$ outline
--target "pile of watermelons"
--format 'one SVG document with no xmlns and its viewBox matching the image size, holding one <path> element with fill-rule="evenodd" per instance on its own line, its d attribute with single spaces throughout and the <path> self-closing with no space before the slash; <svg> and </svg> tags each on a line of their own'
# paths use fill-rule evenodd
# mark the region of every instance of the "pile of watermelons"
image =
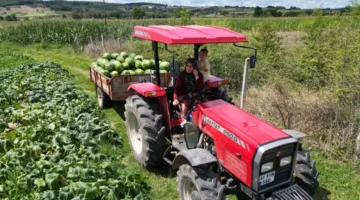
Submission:
<svg viewBox="0 0 360 200">
<path fill-rule="evenodd" d="M 104 53 L 102 58 L 98 58 L 96 62 L 91 63 L 91 67 L 95 69 L 98 72 L 105 75 L 105 76 L 110 77 L 121 75 L 127 75 L 146 74 L 150 74 L 154 73 L 155 65 L 155 60 L 144 59 L 141 55 L 137 55 L 134 53 L 129 54 L 125 52 L 119 53 Z M 167 73 L 169 70 L 169 62 L 165 61 L 159 61 L 160 69 L 160 73 Z"/>
</svg>

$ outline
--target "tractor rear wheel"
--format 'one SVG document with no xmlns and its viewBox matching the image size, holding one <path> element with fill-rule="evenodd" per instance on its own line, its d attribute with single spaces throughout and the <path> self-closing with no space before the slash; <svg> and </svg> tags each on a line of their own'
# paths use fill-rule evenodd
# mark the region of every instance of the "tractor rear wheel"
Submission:
<svg viewBox="0 0 360 200">
<path fill-rule="evenodd" d="M 217 199 L 219 189 L 221 184 L 218 178 L 218 175 L 211 170 L 206 170 L 196 167 L 195 169 L 187 164 L 183 164 L 179 169 L 177 173 L 177 180 L 178 188 L 177 190 L 180 195 L 180 200 L 210 200 Z M 225 195 L 223 193 L 221 199 L 225 199 Z"/>
<path fill-rule="evenodd" d="M 297 155 L 295 167 L 294 172 L 294 179 L 295 183 L 296 183 L 308 193 L 311 195 L 314 195 L 315 191 L 319 185 L 317 178 L 318 174 L 318 173 L 315 166 L 316 162 L 310 158 L 310 153 L 309 151 L 302 148 L 302 145 L 300 145 Z"/>
<path fill-rule="evenodd" d="M 222 99 L 223 100 L 229 103 L 233 104 L 232 99 L 228 94 L 226 89 L 224 87 L 220 86 L 217 88 L 212 88 L 212 91 L 216 98 Z"/>
<path fill-rule="evenodd" d="M 146 168 L 152 167 L 156 166 L 162 162 L 162 157 L 165 150 L 165 141 L 166 143 L 164 132 L 165 132 L 165 128 L 162 123 L 162 115 L 158 111 L 156 104 L 149 101 L 138 95 L 132 95 L 126 99 L 125 110 L 124 114 L 126 119 L 125 122 L 126 124 L 127 134 L 133 155 L 134 155 L 136 161 Z"/>
<path fill-rule="evenodd" d="M 95 88 L 97 96 L 98 103 L 99 107 L 105 109 L 103 108 L 107 108 L 110 107 L 112 102 L 111 101 L 110 97 L 99 87 L 95 84 Z"/>
</svg>

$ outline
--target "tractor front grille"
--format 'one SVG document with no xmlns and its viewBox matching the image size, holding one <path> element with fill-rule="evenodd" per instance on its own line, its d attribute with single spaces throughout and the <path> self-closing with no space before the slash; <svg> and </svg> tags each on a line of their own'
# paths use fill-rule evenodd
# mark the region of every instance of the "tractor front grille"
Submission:
<svg viewBox="0 0 360 200">
<path fill-rule="evenodd" d="M 272 171 L 276 170 L 275 171 L 275 176 L 274 181 L 271 182 L 267 184 L 260 186 L 259 184 L 259 191 L 264 191 L 274 186 L 279 184 L 284 183 L 290 180 L 292 169 L 293 163 L 280 167 L 280 160 L 285 157 L 292 156 L 292 160 L 294 158 L 296 150 L 296 143 L 292 143 L 284 145 L 265 151 L 261 159 L 259 171 L 259 176 L 270 172 L 261 173 L 261 165 L 270 162 L 274 162 Z"/>
</svg>

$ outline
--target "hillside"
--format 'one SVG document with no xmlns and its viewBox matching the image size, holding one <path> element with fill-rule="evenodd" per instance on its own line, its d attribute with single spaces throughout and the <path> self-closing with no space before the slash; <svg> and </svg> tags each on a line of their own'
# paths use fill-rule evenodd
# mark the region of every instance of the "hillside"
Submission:
<svg viewBox="0 0 360 200">
<path fill-rule="evenodd" d="M 250 17 L 254 15 L 255 7 L 221 6 L 197 7 L 173 6 L 165 4 L 149 3 L 129 3 L 125 4 L 117 3 L 107 3 L 104 10 L 104 6 L 103 2 L 69 1 L 56 0 L 54 1 L 30 0 L 8 0 L 10 1 L 0 2 L 0 16 L 4 16 L 14 14 L 18 17 L 38 18 L 53 17 L 70 17 L 79 19 L 80 18 L 105 18 L 105 10 L 107 18 L 133 18 L 131 11 L 134 7 L 140 7 L 146 14 L 140 18 L 159 18 L 180 17 L 180 10 L 185 9 L 189 10 L 189 15 L 200 17 L 222 17 L 226 16 L 237 17 Z M 283 16 L 288 17 L 294 17 L 299 16 L 312 15 L 312 10 L 304 10 L 294 7 L 289 8 L 269 6 L 265 8 L 258 8 L 262 10 L 258 17 L 279 17 Z M 337 9 L 323 9 L 323 15 L 333 15 L 337 13 L 343 14 L 345 12 L 350 11 L 345 8 L 341 8 Z"/>
</svg>

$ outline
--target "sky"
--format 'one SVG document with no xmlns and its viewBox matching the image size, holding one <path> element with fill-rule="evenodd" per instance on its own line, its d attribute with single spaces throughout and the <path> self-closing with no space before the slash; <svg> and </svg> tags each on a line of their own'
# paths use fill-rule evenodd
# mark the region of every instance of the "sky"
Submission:
<svg viewBox="0 0 360 200">
<path fill-rule="evenodd" d="M 344 7 L 350 4 L 350 0 L 256 0 L 250 1 L 252 0 L 105 0 L 105 2 L 114 3 L 126 3 L 143 2 L 158 3 L 171 5 L 192 6 L 223 6 L 227 5 L 232 6 L 237 6 L 256 7 L 254 6 L 266 7 L 270 5 L 273 6 L 283 6 L 288 8 L 291 6 L 295 6 L 303 9 L 316 8 L 337 8 Z M 101 0 L 85 0 L 88 1 L 103 1 Z M 82 0 L 70 0 L 73 1 L 84 1 Z"/>
</svg>

